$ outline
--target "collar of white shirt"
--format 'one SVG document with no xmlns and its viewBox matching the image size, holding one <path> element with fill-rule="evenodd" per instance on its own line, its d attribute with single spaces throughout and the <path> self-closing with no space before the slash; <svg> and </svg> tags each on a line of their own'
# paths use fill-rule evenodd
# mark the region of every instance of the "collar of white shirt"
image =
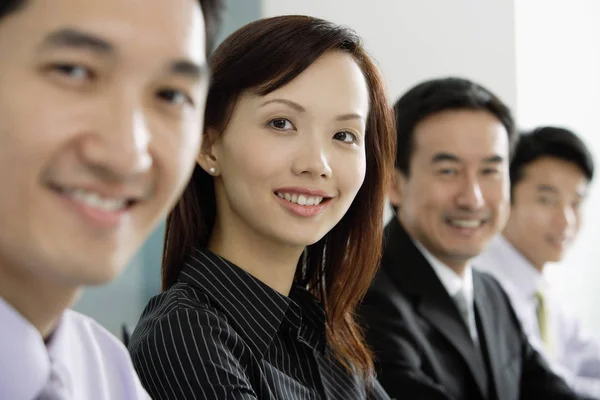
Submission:
<svg viewBox="0 0 600 400">
<path fill-rule="evenodd" d="M 93 320 L 71 310 L 65 310 L 57 327 L 47 345 L 35 327 L 2 298 L 0 298 L 0 320 L 2 324 L 0 331 L 0 399 L 34 399 L 47 383 L 50 375 L 51 362 L 58 369 L 64 385 L 73 398 L 98 399 L 105 400 L 118 398 L 137 399 L 149 399 L 147 393 L 142 389 L 126 349 L 116 338 Z"/>
<path fill-rule="evenodd" d="M 433 269 L 452 299 L 462 288 L 468 305 L 472 308 L 474 300 L 473 287 L 472 269 L 470 265 L 467 265 L 462 276 L 458 274 L 453 270 L 438 259 L 418 241 L 414 241 L 416 246 L 431 265 Z"/>
<path fill-rule="evenodd" d="M 543 274 L 536 269 L 501 233 L 493 239 L 484 253 L 475 261 L 478 268 L 481 266 L 482 270 L 498 277 L 501 282 L 508 283 L 509 291 L 514 291 L 516 295 L 527 301 L 534 299 L 536 291 L 541 290 L 548 291 L 548 284 Z"/>
<path fill-rule="evenodd" d="M 50 373 L 50 364 L 48 352 L 39 332 L 3 299 L 0 297 L 0 321 L 2 321 L 2 329 L 0 329 L 0 376 L 3 383 L 0 388 L 0 398 L 13 399 L 32 399 L 39 393 L 48 380 Z"/>
</svg>

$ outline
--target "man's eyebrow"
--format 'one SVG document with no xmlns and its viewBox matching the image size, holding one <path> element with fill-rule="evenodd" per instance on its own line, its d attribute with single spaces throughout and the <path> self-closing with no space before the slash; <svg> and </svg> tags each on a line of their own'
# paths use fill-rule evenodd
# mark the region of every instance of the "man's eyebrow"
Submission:
<svg viewBox="0 0 600 400">
<path fill-rule="evenodd" d="M 104 55 L 109 55 L 116 52 L 116 51 L 113 45 L 104 39 L 92 34 L 73 28 L 63 28 L 52 32 L 44 38 L 39 47 L 39 50 L 44 51 L 55 49 L 82 49 Z"/>
<path fill-rule="evenodd" d="M 115 47 L 108 41 L 96 35 L 74 28 L 62 28 L 48 34 L 43 40 L 38 48 L 42 51 L 46 51 L 56 49 L 81 49 L 102 55 L 112 55 L 116 53 Z M 206 63 L 199 64 L 185 59 L 179 59 L 171 62 L 167 68 L 168 73 L 190 79 L 196 80 L 205 75 L 209 75 L 209 68 Z"/>
<path fill-rule="evenodd" d="M 492 156 L 491 156 L 484 158 L 482 162 L 488 164 L 498 164 L 503 162 L 505 158 L 499 155 L 494 155 Z"/>
<path fill-rule="evenodd" d="M 560 193 L 559 192 L 558 189 L 553 186 L 545 184 L 538 184 L 536 187 L 536 191 L 541 192 L 556 194 Z"/>
<path fill-rule="evenodd" d="M 458 162 L 460 161 L 459 157 L 453 154 L 445 152 L 440 152 L 438 153 L 437 153 L 432 157 L 431 162 L 433 164 L 444 162 Z"/>
<path fill-rule="evenodd" d="M 197 80 L 204 76 L 209 74 L 209 68 L 206 63 L 200 64 L 187 60 L 181 59 L 179 60 L 172 61 L 167 69 L 168 73 L 174 75 L 193 80 Z"/>
</svg>

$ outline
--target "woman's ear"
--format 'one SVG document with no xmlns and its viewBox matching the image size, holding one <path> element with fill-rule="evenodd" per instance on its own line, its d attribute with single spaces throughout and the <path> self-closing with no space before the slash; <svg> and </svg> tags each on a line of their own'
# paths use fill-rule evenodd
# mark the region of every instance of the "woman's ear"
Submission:
<svg viewBox="0 0 600 400">
<path fill-rule="evenodd" d="M 210 128 L 204 132 L 202 145 L 199 153 L 196 159 L 197 163 L 208 173 L 213 176 L 217 176 L 219 174 L 218 155 L 218 134 L 214 129 Z"/>
</svg>

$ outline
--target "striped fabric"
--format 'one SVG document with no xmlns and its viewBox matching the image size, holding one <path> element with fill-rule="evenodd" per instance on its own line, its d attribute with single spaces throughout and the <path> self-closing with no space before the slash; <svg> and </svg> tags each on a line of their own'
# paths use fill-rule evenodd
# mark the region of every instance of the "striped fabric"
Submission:
<svg viewBox="0 0 600 400">
<path fill-rule="evenodd" d="M 299 287 L 293 287 L 289 297 L 283 296 L 233 264 L 206 250 L 197 250 L 189 257 L 177 283 L 166 292 L 154 297 L 147 306 L 132 336 L 129 347 L 135 367 L 144 386 L 153 398 L 162 400 L 207 399 L 343 399 L 389 399 L 376 381 L 373 389 L 367 390 L 362 382 L 334 361 L 326 342 L 325 331 L 325 317 L 322 307 L 310 293 Z"/>
</svg>

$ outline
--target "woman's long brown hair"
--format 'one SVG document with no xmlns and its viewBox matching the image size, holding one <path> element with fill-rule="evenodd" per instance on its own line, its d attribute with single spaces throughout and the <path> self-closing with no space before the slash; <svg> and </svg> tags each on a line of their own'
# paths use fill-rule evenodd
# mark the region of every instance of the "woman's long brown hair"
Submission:
<svg viewBox="0 0 600 400">
<path fill-rule="evenodd" d="M 305 286 L 323 303 L 327 318 L 326 327 L 328 342 L 336 357 L 347 369 L 369 380 L 373 373 L 373 361 L 354 316 L 355 308 L 366 292 L 377 270 L 382 247 L 383 215 L 386 186 L 393 170 L 396 138 L 392 108 L 388 104 L 381 74 L 362 46 L 360 39 L 354 31 L 323 20 L 305 16 L 282 16 L 255 21 L 241 28 L 226 39 L 216 50 L 211 59 L 212 79 L 208 94 L 205 116 L 205 130 L 223 131 L 240 94 L 249 91 L 264 95 L 276 90 L 291 81 L 327 51 L 343 51 L 352 55 L 364 74 L 370 93 L 370 107 L 366 129 L 366 176 L 363 184 L 345 216 L 328 234 L 315 244 L 308 246 L 298 265 L 295 282 Z M 216 210 L 213 178 L 197 165 L 190 182 L 179 201 L 167 219 L 162 269 L 163 289 L 166 290 L 176 282 L 186 256 L 191 248 L 207 246 L 215 222 Z"/>
</svg>

